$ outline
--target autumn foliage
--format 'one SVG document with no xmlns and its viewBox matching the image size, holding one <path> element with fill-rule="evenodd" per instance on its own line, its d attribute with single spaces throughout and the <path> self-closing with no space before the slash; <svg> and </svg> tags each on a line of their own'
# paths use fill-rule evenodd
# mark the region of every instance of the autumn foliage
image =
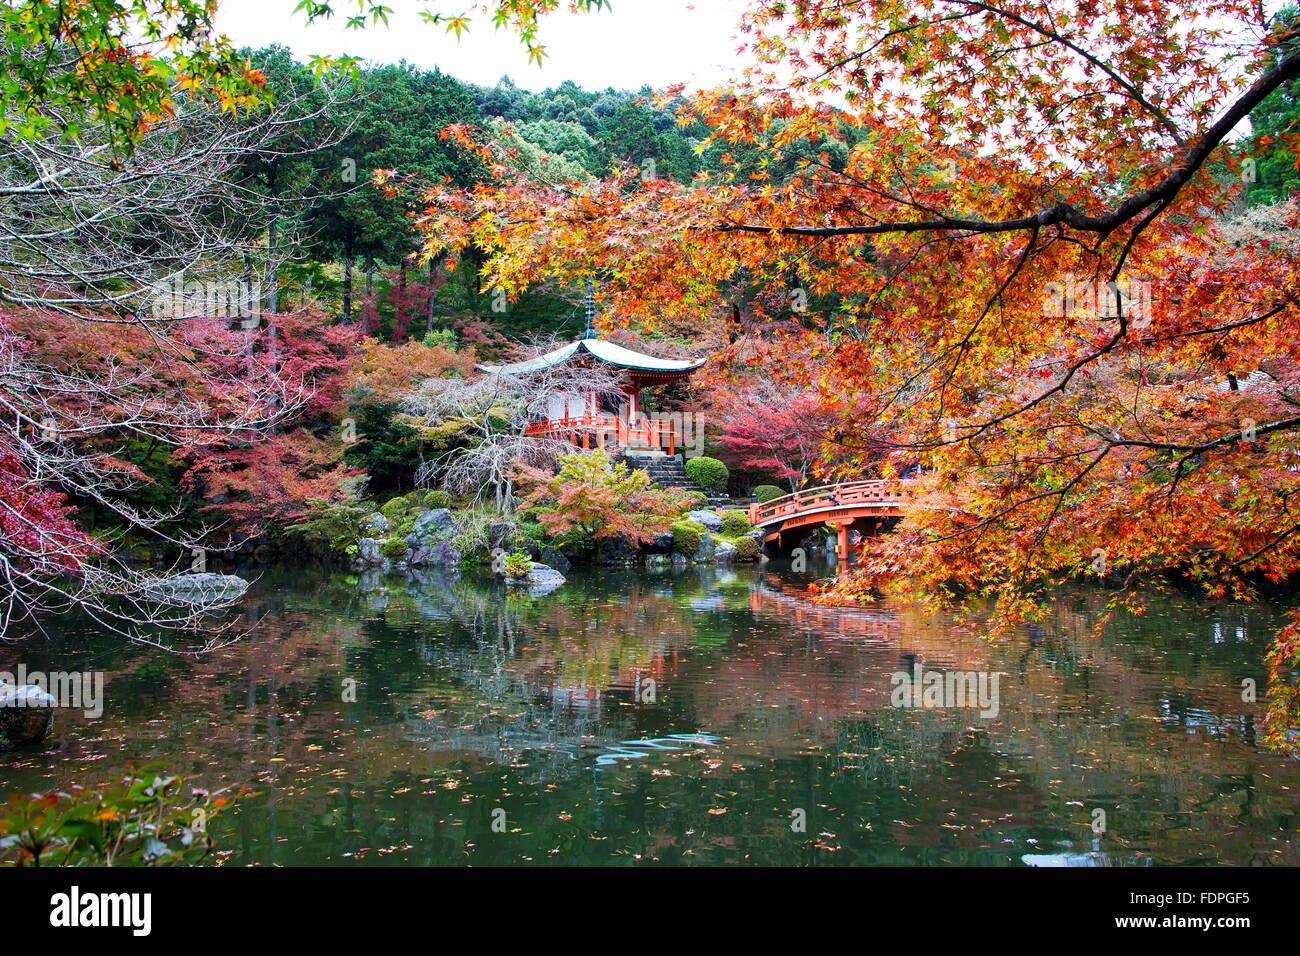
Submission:
<svg viewBox="0 0 1300 956">
<path fill-rule="evenodd" d="M 622 540 L 633 544 L 650 543 L 656 534 L 663 534 L 675 519 L 689 508 L 690 497 L 677 489 L 653 487 L 648 474 L 643 469 L 629 469 L 623 461 L 611 465 L 608 455 L 602 451 L 578 452 L 560 456 L 560 468 L 555 475 L 535 467 L 522 466 L 517 477 L 518 486 L 524 494 L 522 510 L 537 509 L 538 518 L 550 535 L 558 537 L 574 531 L 585 541 Z"/>
<path fill-rule="evenodd" d="M 1234 145 L 1229 135 L 1267 95 L 1300 76 L 1292 35 L 1245 0 L 1063 3 L 1058 0 L 874 0 L 854 5 L 759 3 L 742 23 L 749 68 L 735 88 L 691 93 L 682 121 L 706 125 L 721 170 L 688 184 L 646 177 L 629 167 L 598 183 L 538 183 L 498 162 L 495 183 L 472 192 L 433 188 L 424 220 L 430 254 L 473 244 L 490 251 L 492 282 L 512 291 L 542 280 L 576 282 L 600 274 L 610 311 L 646 322 L 709 313 L 743 282 L 791 308 L 770 330 L 752 330 L 752 359 L 788 386 L 844 396 L 845 415 L 828 435 L 850 471 L 924 469 L 919 498 L 901 527 L 839 586 L 838 599 L 869 599 L 883 588 L 939 604 L 995 602 L 999 628 L 1039 615 L 1054 586 L 1074 575 L 1104 575 L 1117 586 L 1114 602 L 1141 610 L 1140 587 L 1163 587 L 1170 575 L 1199 582 L 1210 596 L 1252 597 L 1262 582 L 1290 579 L 1300 568 L 1294 499 L 1300 493 L 1296 209 L 1279 206 L 1265 222 L 1232 215 L 1243 155 L 1270 143 Z M 1295 665 L 1294 642 L 1284 633 L 1274 650 Z M 480 133 L 454 134 L 491 158 Z M 738 156 L 758 149 L 766 159 L 742 166 Z"/>
</svg>

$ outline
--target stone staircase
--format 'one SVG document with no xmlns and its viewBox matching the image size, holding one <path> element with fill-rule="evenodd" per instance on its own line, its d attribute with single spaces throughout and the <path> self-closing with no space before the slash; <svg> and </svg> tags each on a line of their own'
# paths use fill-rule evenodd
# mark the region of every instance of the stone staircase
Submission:
<svg viewBox="0 0 1300 956">
<path fill-rule="evenodd" d="M 721 507 L 732 508 L 737 507 L 729 497 L 712 495 L 698 484 L 687 477 L 681 454 L 671 456 L 663 455 L 626 456 L 630 466 L 646 470 L 653 482 L 662 487 L 674 487 L 697 492 L 705 496 L 707 500 L 704 507 L 712 509 Z"/>
</svg>

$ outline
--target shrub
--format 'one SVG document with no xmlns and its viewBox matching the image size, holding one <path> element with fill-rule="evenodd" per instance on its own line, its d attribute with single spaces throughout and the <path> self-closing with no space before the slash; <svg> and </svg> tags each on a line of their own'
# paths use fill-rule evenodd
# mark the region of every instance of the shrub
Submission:
<svg viewBox="0 0 1300 956">
<path fill-rule="evenodd" d="M 193 864 L 212 853 L 216 847 L 205 826 L 245 795 L 246 790 L 209 791 L 187 786 L 181 778 L 168 774 L 161 764 L 148 764 L 131 770 L 120 786 L 72 787 L 69 792 L 52 791 L 44 795 L 14 796 L 0 806 L 0 866 L 101 866 Z M 195 829 L 194 820 L 204 819 L 205 828 Z"/>
<path fill-rule="evenodd" d="M 674 550 L 685 555 L 692 555 L 699 550 L 702 542 L 702 536 L 706 529 L 702 524 L 692 521 L 678 521 L 671 526 Z"/>
<path fill-rule="evenodd" d="M 396 523 L 411 510 L 411 500 L 405 496 L 399 496 L 390 500 L 380 508 L 380 513 L 391 522 Z"/>
<path fill-rule="evenodd" d="M 452 506 L 452 499 L 449 493 L 444 490 L 430 490 L 423 498 L 423 508 L 430 510 L 445 508 L 450 509 Z"/>
<path fill-rule="evenodd" d="M 705 506 L 708 500 L 706 495 L 697 491 L 691 491 L 687 493 L 687 510 L 697 510 Z"/>
<path fill-rule="evenodd" d="M 687 459 L 685 466 L 687 477 L 713 494 L 720 495 L 725 493 L 729 477 L 729 471 L 724 463 L 716 459 L 704 456 Z"/>
<path fill-rule="evenodd" d="M 528 576 L 533 564 L 526 554 L 521 551 L 506 555 L 504 565 L 506 575 L 513 579 L 520 579 Z"/>
<path fill-rule="evenodd" d="M 414 526 L 418 516 L 412 515 L 405 518 L 395 525 L 392 536 L 403 538 L 410 534 Z"/>
<path fill-rule="evenodd" d="M 381 548 L 383 554 L 390 559 L 400 559 L 405 557 L 408 546 L 403 538 L 399 537 L 390 537 L 385 540 Z"/>
<path fill-rule="evenodd" d="M 549 535 L 547 529 L 540 521 L 524 518 L 517 522 L 516 530 L 517 536 L 527 540 L 541 542 L 547 539 Z"/>
<path fill-rule="evenodd" d="M 746 534 L 752 529 L 746 512 L 734 510 L 721 513 L 722 522 L 721 531 L 725 536 L 738 537 Z"/>
<path fill-rule="evenodd" d="M 517 474 L 517 486 L 526 492 L 524 503 L 527 515 L 535 513 L 552 537 L 576 535 L 580 541 L 591 542 L 607 538 L 645 544 L 666 530 L 687 505 L 687 496 L 678 489 L 653 487 L 648 473 L 641 469 L 629 469 L 624 461 L 611 464 L 608 453 L 599 450 L 560 455 L 560 468 L 557 474 L 522 465 Z"/>
<path fill-rule="evenodd" d="M 738 539 L 736 543 L 735 561 L 756 561 L 760 554 L 760 548 L 758 543 L 754 538 L 746 536 Z"/>
<path fill-rule="evenodd" d="M 773 499 L 784 496 L 787 492 L 779 487 L 770 485 L 759 485 L 752 489 L 752 493 L 757 499 L 758 503 L 765 503 Z"/>
<path fill-rule="evenodd" d="M 464 533 L 455 534 L 451 540 L 452 545 L 460 555 L 462 564 L 466 566 L 472 566 L 484 563 L 488 560 L 489 555 L 485 544 L 472 533 Z"/>
</svg>

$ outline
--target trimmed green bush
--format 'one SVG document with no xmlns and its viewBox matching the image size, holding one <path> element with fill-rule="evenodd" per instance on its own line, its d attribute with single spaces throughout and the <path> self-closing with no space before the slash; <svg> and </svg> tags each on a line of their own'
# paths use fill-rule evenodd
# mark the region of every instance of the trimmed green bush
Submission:
<svg viewBox="0 0 1300 956">
<path fill-rule="evenodd" d="M 671 527 L 671 532 L 673 536 L 673 546 L 674 550 L 687 556 L 695 554 L 700 548 L 705 527 L 700 523 L 688 520 L 674 523 Z"/>
<path fill-rule="evenodd" d="M 445 508 L 450 509 L 452 506 L 452 499 L 450 494 L 444 490 L 430 490 L 424 497 L 423 502 L 423 508 L 430 510 Z"/>
<path fill-rule="evenodd" d="M 721 512 L 722 523 L 721 528 L 722 534 L 733 537 L 738 537 L 746 534 L 752 529 L 746 512 L 735 510 Z"/>
<path fill-rule="evenodd" d="M 380 508 L 380 513 L 391 522 L 396 523 L 410 511 L 411 505 L 410 499 L 405 496 L 399 496 L 390 500 Z"/>
<path fill-rule="evenodd" d="M 759 485 L 752 489 L 752 494 L 755 495 L 759 503 L 765 503 L 773 499 L 784 496 L 788 492 L 776 486 L 768 485 Z"/>
<path fill-rule="evenodd" d="M 404 539 L 400 537 L 390 537 L 384 541 L 381 549 L 383 554 L 390 559 L 400 559 L 405 557 L 408 547 Z"/>
<path fill-rule="evenodd" d="M 729 471 L 724 463 L 716 459 L 703 456 L 687 459 L 685 466 L 685 471 L 688 478 L 715 495 L 720 495 L 725 493 L 729 477 Z"/>
<path fill-rule="evenodd" d="M 760 549 L 758 543 L 754 538 L 746 536 L 739 539 L 735 542 L 736 551 L 735 554 L 735 560 L 740 561 L 756 561 L 760 554 Z"/>
<path fill-rule="evenodd" d="M 707 504 L 707 496 L 700 492 L 696 491 L 691 491 L 686 494 L 687 506 L 687 510 L 697 510 L 703 507 Z"/>
</svg>

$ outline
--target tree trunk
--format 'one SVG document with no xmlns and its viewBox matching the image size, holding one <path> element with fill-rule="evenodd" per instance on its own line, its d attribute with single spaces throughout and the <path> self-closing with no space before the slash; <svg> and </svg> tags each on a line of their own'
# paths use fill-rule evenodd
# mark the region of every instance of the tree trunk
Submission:
<svg viewBox="0 0 1300 956">
<path fill-rule="evenodd" d="M 273 374 L 278 373 L 278 349 L 277 332 L 278 328 L 277 317 L 278 308 L 277 267 L 278 221 L 272 217 L 268 232 L 268 345 L 270 356 L 270 366 Z M 273 396 L 271 403 L 273 408 L 279 404 Z"/>
<path fill-rule="evenodd" d="M 277 254 L 278 232 L 278 220 L 273 218 L 270 223 L 268 233 L 268 306 L 270 313 L 275 314 L 277 310 Z"/>
<path fill-rule="evenodd" d="M 260 304 L 260 296 L 254 297 L 253 292 L 253 267 L 250 252 L 243 251 L 243 287 L 241 291 L 241 302 L 239 319 L 242 326 L 246 328 L 252 323 L 248 321 L 256 312 Z"/>
<path fill-rule="evenodd" d="M 352 314 L 352 282 L 353 258 L 351 244 L 349 243 L 345 246 L 343 259 L 344 265 L 343 298 L 343 313 L 345 325 L 350 323 Z"/>
<path fill-rule="evenodd" d="M 373 281 L 375 270 L 373 255 L 368 253 L 366 257 L 365 296 L 363 311 L 365 329 L 367 333 L 371 332 L 370 324 L 373 317 Z"/>
<path fill-rule="evenodd" d="M 429 267 L 429 281 L 426 308 L 426 335 L 432 333 L 435 307 L 435 264 L 431 261 Z"/>
<path fill-rule="evenodd" d="M 407 323 L 407 306 L 406 295 L 410 258 L 403 258 L 399 272 L 399 288 L 396 303 L 392 334 L 395 343 L 405 331 Z"/>
</svg>

